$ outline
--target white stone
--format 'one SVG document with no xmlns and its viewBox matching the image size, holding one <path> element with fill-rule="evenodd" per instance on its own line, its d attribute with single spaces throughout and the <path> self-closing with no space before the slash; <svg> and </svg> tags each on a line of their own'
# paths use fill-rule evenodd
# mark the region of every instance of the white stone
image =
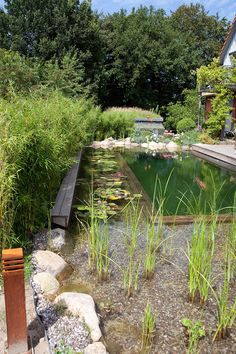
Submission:
<svg viewBox="0 0 236 354">
<path fill-rule="evenodd" d="M 66 231 L 60 228 L 56 228 L 47 232 L 47 237 L 49 246 L 52 251 L 59 251 L 65 246 L 66 240 L 65 242 Z"/>
<path fill-rule="evenodd" d="M 138 147 L 140 144 L 132 142 L 131 141 L 131 146 L 134 147 Z"/>
<path fill-rule="evenodd" d="M 175 151 L 179 149 L 179 147 L 176 143 L 171 141 L 172 142 L 169 142 L 166 146 L 166 148 L 170 151 Z"/>
<path fill-rule="evenodd" d="M 90 330 L 92 340 L 95 342 L 99 341 L 102 335 L 101 331 L 99 327 L 99 320 L 95 310 L 95 305 L 93 299 L 90 295 L 81 293 L 69 292 L 64 292 L 57 297 L 54 302 L 56 304 L 60 304 L 66 307 L 71 314 L 75 316 L 78 316 L 83 319 Z"/>
<path fill-rule="evenodd" d="M 48 272 L 59 280 L 61 280 L 72 273 L 72 268 L 65 262 L 63 258 L 56 254 L 52 252 L 47 250 L 45 251 L 40 250 L 35 252 L 34 253 L 34 257 L 39 269 L 42 271 Z"/>
<path fill-rule="evenodd" d="M 158 149 L 165 149 L 166 148 L 166 144 L 164 143 L 159 142 L 158 145 Z"/>
<path fill-rule="evenodd" d="M 96 149 L 96 148 L 100 148 L 101 146 L 101 142 L 99 141 L 94 141 L 91 146 Z"/>
<path fill-rule="evenodd" d="M 40 272 L 42 273 L 37 273 L 33 278 L 33 282 L 37 284 L 45 295 L 55 295 L 57 292 L 60 286 L 59 282 L 57 280 L 54 276 L 49 273 L 45 272 Z"/>
<path fill-rule="evenodd" d="M 108 353 L 106 351 L 106 349 L 102 342 L 97 342 L 95 343 L 89 344 L 84 350 L 84 354 L 104 354 Z"/>
<path fill-rule="evenodd" d="M 129 137 L 124 140 L 125 145 L 131 145 L 131 138 Z"/>
<path fill-rule="evenodd" d="M 149 144 L 149 149 L 154 150 L 158 149 L 158 143 L 157 143 L 153 141 L 152 140 Z"/>
<path fill-rule="evenodd" d="M 146 148 L 148 148 L 149 144 L 147 143 L 143 143 L 142 142 L 141 147 Z"/>
<path fill-rule="evenodd" d="M 119 147 L 123 147 L 125 144 L 124 140 L 116 140 L 114 143 L 115 146 Z"/>
</svg>

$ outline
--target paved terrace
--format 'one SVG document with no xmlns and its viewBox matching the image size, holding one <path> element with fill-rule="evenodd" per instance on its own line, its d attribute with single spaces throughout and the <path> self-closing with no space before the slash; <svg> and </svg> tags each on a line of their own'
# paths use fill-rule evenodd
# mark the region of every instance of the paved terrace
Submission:
<svg viewBox="0 0 236 354">
<path fill-rule="evenodd" d="M 196 156 L 206 160 L 220 166 L 231 170 L 235 172 L 236 172 L 236 151 L 234 147 L 234 145 L 227 145 L 219 144 L 221 145 L 199 144 L 194 144 L 192 147 L 192 153 Z"/>
</svg>

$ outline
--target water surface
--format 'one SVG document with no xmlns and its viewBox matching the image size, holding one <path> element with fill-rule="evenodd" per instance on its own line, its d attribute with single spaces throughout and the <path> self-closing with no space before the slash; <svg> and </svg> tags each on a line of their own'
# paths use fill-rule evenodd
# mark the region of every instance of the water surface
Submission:
<svg viewBox="0 0 236 354">
<path fill-rule="evenodd" d="M 223 208 L 233 207 L 236 178 L 236 174 L 222 167 L 219 167 L 204 160 L 197 158 L 190 153 L 150 153 L 130 151 L 126 150 L 121 154 L 135 175 L 150 198 L 153 199 L 156 178 L 159 178 L 161 187 L 158 182 L 156 191 L 157 197 L 163 192 L 169 176 L 170 177 L 165 196 L 165 215 L 174 215 L 178 209 L 177 214 L 182 215 L 191 214 L 199 208 L 206 213 L 210 213 L 210 205 L 215 200 L 217 209 L 221 209 L 221 214 L 229 211 Z M 156 205 L 158 208 L 158 203 L 156 200 Z"/>
</svg>

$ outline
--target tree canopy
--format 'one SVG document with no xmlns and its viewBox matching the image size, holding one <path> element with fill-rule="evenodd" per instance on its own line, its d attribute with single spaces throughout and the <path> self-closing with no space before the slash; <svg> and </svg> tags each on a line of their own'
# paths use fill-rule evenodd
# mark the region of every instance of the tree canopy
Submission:
<svg viewBox="0 0 236 354">
<path fill-rule="evenodd" d="M 49 62 L 57 65 L 59 69 L 69 65 L 69 57 L 73 62 L 70 67 L 74 73 L 73 82 L 77 81 L 76 88 L 77 92 L 90 92 L 103 107 L 115 105 L 138 106 L 145 108 L 165 107 L 171 102 L 175 102 L 182 98 L 181 93 L 184 89 L 194 88 L 196 84 L 195 70 L 201 65 L 207 65 L 219 52 L 229 25 L 226 19 L 215 16 L 210 16 L 200 4 L 183 5 L 168 16 L 163 10 L 150 7 L 141 6 L 130 13 L 123 11 L 105 16 L 92 10 L 91 1 L 85 0 L 43 0 L 39 1 L 29 0 L 5 0 L 5 11 L 0 10 L 0 47 L 6 49 L 17 52 L 22 56 L 30 59 L 34 66 L 37 61 L 47 66 Z M 73 94 L 73 84 L 67 94 Z M 78 72 L 78 81 L 75 77 Z"/>
</svg>

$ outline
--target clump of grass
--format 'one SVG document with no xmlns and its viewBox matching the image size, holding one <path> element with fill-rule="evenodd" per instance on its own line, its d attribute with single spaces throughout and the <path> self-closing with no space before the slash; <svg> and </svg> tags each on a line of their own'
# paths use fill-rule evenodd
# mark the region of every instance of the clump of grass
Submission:
<svg viewBox="0 0 236 354">
<path fill-rule="evenodd" d="M 158 251 L 162 242 L 163 228 L 163 220 L 165 209 L 165 205 L 167 198 L 167 190 L 168 186 L 173 170 L 172 170 L 168 177 L 163 189 L 163 186 L 160 179 L 157 174 L 156 178 L 153 195 L 152 210 L 150 218 L 150 221 L 147 222 L 146 241 L 146 249 L 144 263 L 144 277 L 147 279 L 151 279 L 154 275 L 155 266 L 157 254 L 157 250 Z M 157 210 L 155 210 L 156 203 L 158 206 Z"/>
<path fill-rule="evenodd" d="M 210 228 L 209 230 L 207 223 L 203 220 L 199 221 L 196 221 L 193 228 L 193 231 L 190 245 L 188 245 L 189 272 L 189 285 L 190 297 L 193 302 L 199 300 L 201 304 L 205 303 L 208 297 L 209 290 L 211 282 L 212 272 L 212 262 L 214 251 L 214 229 Z"/>
<path fill-rule="evenodd" d="M 229 234 L 230 235 L 227 235 L 225 243 L 225 253 L 224 251 L 225 257 L 224 255 L 225 260 L 225 264 L 227 271 L 227 281 L 230 282 L 231 282 L 234 277 L 235 273 L 236 263 L 235 265 L 236 255 L 236 223 L 234 218 Z"/>
<path fill-rule="evenodd" d="M 98 226 L 97 224 L 96 231 L 97 229 L 96 238 L 96 271 L 98 276 L 98 280 L 101 281 L 105 281 L 108 279 L 109 275 L 109 268 L 111 260 L 108 253 L 109 251 L 108 227 L 108 223 L 107 221 L 103 222 L 97 220 Z"/>
<path fill-rule="evenodd" d="M 217 302 L 217 329 L 214 336 L 213 341 L 217 339 L 218 340 L 226 338 L 229 334 L 232 326 L 235 321 L 236 315 L 236 296 L 231 302 L 229 297 L 230 291 L 230 285 L 232 281 L 235 271 L 235 235 L 235 220 L 233 220 L 232 226 L 229 235 L 226 236 L 224 248 L 224 275 L 223 282 L 217 295 L 213 289 L 212 290 Z"/>
<path fill-rule="evenodd" d="M 104 215 L 104 219 L 98 218 L 97 213 L 95 206 L 93 188 L 92 186 L 92 190 L 90 194 L 89 213 L 89 222 L 85 225 L 85 229 L 88 235 L 88 263 L 90 270 L 94 271 L 95 270 L 98 276 L 98 281 L 106 281 L 109 276 L 109 267 L 111 259 L 109 256 L 109 230 L 108 219 Z"/>
<path fill-rule="evenodd" d="M 132 296 L 133 292 L 137 290 L 138 286 L 138 279 L 140 264 L 140 262 L 135 260 L 135 253 L 137 245 L 137 241 L 140 231 L 139 231 L 142 214 L 142 209 L 139 205 L 139 202 L 132 201 L 129 205 L 125 210 L 125 214 L 126 230 L 124 236 L 125 243 L 128 253 L 128 257 L 129 261 L 128 266 L 123 272 L 123 284 L 125 292 L 128 297 Z"/>
<path fill-rule="evenodd" d="M 201 321 L 199 320 L 198 320 L 195 322 L 194 322 L 187 318 L 183 318 L 181 322 L 182 322 L 183 326 L 186 327 L 188 336 L 188 345 L 187 354 L 195 354 L 199 353 L 198 347 L 199 341 L 201 338 L 205 336 L 205 330 Z"/>
<path fill-rule="evenodd" d="M 149 353 L 150 350 L 152 346 L 155 335 L 155 331 L 156 323 L 154 315 L 152 311 L 151 306 L 149 302 L 147 302 L 146 309 L 145 307 L 142 323 L 142 340 L 141 347 L 142 353 Z"/>
</svg>

